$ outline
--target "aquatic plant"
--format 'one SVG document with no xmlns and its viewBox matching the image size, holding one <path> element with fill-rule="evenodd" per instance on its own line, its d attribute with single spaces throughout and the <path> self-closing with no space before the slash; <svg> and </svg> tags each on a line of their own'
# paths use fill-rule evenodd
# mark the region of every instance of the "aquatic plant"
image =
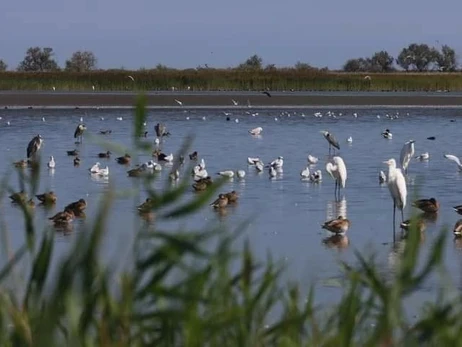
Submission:
<svg viewBox="0 0 462 347">
<path fill-rule="evenodd" d="M 67 72 L 0 72 L 0 90 L 29 90 L 52 91 L 54 86 L 58 91 L 92 91 L 94 86 L 96 91 L 152 91 L 169 90 L 173 87 L 177 90 L 182 90 L 223 91 L 242 90 L 259 91 L 268 89 L 275 91 L 391 91 L 462 91 L 462 73 L 414 73 L 410 72 L 390 73 L 349 73 L 318 70 L 304 70 L 288 68 L 268 70 L 218 69 L 196 69 L 176 70 L 167 68 L 135 71 L 115 70 L 84 72 L 77 73 Z"/>
<path fill-rule="evenodd" d="M 196 212 L 216 194 L 220 181 L 185 203 L 182 197 L 190 183 L 186 177 L 176 186 L 166 185 L 162 192 L 154 191 L 150 185 L 153 176 L 138 179 L 152 200 L 151 211 L 142 212 L 155 214 L 156 222 L 152 224 L 138 223 L 132 257 L 128 258 L 123 269 L 115 269 L 101 260 L 99 254 L 116 190 L 110 188 L 98 206 L 99 212 L 92 226 L 86 226 L 67 255 L 52 264 L 55 229 L 47 228 L 42 234 L 34 223 L 27 205 L 20 205 L 25 219 L 25 242 L 0 270 L 0 345 L 5 346 L 73 346 L 88 345 L 111 346 L 302 346 L 402 346 L 455 346 L 461 344 L 462 322 L 459 318 L 462 308 L 460 296 L 449 297 L 443 288 L 432 303 L 422 303 L 422 311 L 416 319 L 407 316 L 404 306 L 406 299 L 418 290 L 430 276 L 444 276 L 443 248 L 448 230 L 441 230 L 425 259 L 421 260 L 419 233 L 411 228 L 408 238 L 397 243 L 394 255 L 397 262 L 394 273 L 383 273 L 375 259 L 356 252 L 357 264 L 339 264 L 344 279 L 338 290 L 339 296 L 328 306 L 316 305 L 314 285 L 308 293 L 303 293 L 296 283 L 283 283 L 280 278 L 284 267 L 270 258 L 257 261 L 249 243 L 243 242 L 246 222 L 229 231 L 222 225 L 204 230 L 164 230 L 158 222 L 164 219 L 185 218 Z M 145 116 L 144 99 L 140 98 L 137 105 L 133 138 L 135 148 L 149 151 L 149 146 L 140 137 Z M 37 191 L 40 169 L 34 166 L 29 175 L 18 169 L 21 182 L 33 193 Z M 15 270 L 24 262 L 29 263 L 28 277 L 24 285 L 14 279 Z M 3 181 L 0 199 L 9 191 L 7 181 Z M 110 149 L 117 153 L 126 151 L 115 145 Z M 187 153 L 189 141 L 186 142 L 180 153 Z"/>
</svg>

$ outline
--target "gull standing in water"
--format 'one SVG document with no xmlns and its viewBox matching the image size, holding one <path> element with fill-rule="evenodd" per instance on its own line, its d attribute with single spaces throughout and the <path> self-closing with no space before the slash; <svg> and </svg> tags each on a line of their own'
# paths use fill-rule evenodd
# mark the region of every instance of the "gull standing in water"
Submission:
<svg viewBox="0 0 462 347">
<path fill-rule="evenodd" d="M 331 151 L 331 147 L 338 148 L 336 149 L 340 150 L 340 146 L 338 142 L 334 136 L 330 133 L 327 131 L 321 131 L 321 132 L 326 140 L 328 141 L 329 145 L 329 155 Z"/>
<path fill-rule="evenodd" d="M 336 198 L 340 196 L 340 189 L 345 188 L 346 184 L 347 176 L 347 171 L 346 166 L 342 158 L 338 156 L 334 156 L 331 161 L 326 164 L 326 170 L 329 174 L 335 181 L 335 189 L 334 193 Z"/>
<path fill-rule="evenodd" d="M 401 150 L 400 157 L 400 162 L 405 175 L 408 171 L 408 166 L 412 157 L 413 157 L 415 152 L 414 147 L 414 140 L 409 140 L 411 141 L 406 142 L 402 148 Z"/>
<path fill-rule="evenodd" d="M 406 205 L 407 193 L 407 189 L 405 179 L 401 169 L 396 168 L 396 162 L 393 158 L 383 162 L 388 165 L 388 186 L 391 196 L 393 200 L 393 230 L 395 230 L 395 213 L 397 207 L 401 212 L 402 222 L 404 222 L 404 215 L 403 211 Z"/>
</svg>

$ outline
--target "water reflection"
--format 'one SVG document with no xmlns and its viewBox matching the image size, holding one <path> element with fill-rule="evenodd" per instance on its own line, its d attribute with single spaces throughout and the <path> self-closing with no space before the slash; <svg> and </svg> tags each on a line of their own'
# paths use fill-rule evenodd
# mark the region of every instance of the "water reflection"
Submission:
<svg viewBox="0 0 462 347">
<path fill-rule="evenodd" d="M 340 216 L 347 218 L 347 201 L 345 197 L 343 197 L 342 200 L 338 201 L 335 200 L 327 202 L 326 211 L 326 220 L 330 220 L 338 218 Z"/>
<path fill-rule="evenodd" d="M 55 169 L 54 168 L 50 168 L 48 171 L 50 177 L 54 177 L 55 171 Z"/>
<path fill-rule="evenodd" d="M 347 236 L 345 235 L 336 234 L 329 237 L 324 238 L 322 241 L 324 245 L 328 248 L 335 249 L 346 249 L 349 245 L 349 240 Z"/>
<path fill-rule="evenodd" d="M 91 173 L 90 176 L 92 181 L 99 183 L 108 184 L 109 182 L 109 177 L 107 176 L 102 176 L 96 173 Z"/>
</svg>

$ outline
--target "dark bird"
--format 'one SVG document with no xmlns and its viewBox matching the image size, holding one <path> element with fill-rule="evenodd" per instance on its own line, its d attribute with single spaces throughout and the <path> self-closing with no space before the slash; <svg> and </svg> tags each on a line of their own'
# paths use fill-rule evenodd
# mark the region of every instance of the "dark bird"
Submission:
<svg viewBox="0 0 462 347">
<path fill-rule="evenodd" d="M 77 149 L 73 149 L 75 150 L 67 151 L 67 155 L 70 156 L 78 156 L 79 153 Z"/>
<path fill-rule="evenodd" d="M 82 143 L 82 138 L 83 134 L 86 129 L 86 126 L 82 123 L 77 126 L 75 131 L 74 134 L 74 138 L 79 138 L 79 142 Z"/>
<path fill-rule="evenodd" d="M 36 153 L 40 150 L 43 140 L 39 133 L 38 135 L 33 138 L 29 143 L 27 147 L 27 158 L 30 158 L 36 155 Z"/>
<path fill-rule="evenodd" d="M 215 208 L 215 209 L 219 209 L 224 208 L 228 205 L 228 199 L 226 195 L 224 194 L 219 194 L 218 200 L 217 198 L 212 204 L 209 204 Z"/>
<path fill-rule="evenodd" d="M 198 152 L 196 151 L 192 152 L 194 153 L 189 154 L 190 161 L 191 160 L 197 160 L 198 158 Z"/>
<path fill-rule="evenodd" d="M 154 205 L 154 201 L 150 198 L 147 198 L 144 203 L 143 203 L 137 207 L 138 211 L 141 213 L 146 213 L 151 211 Z"/>
<path fill-rule="evenodd" d="M 267 91 L 266 91 L 261 92 L 269 97 L 272 97 L 272 95 Z"/>
<path fill-rule="evenodd" d="M 75 157 L 73 161 L 74 165 L 75 166 L 79 166 L 80 164 L 80 159 L 79 157 Z"/>
<path fill-rule="evenodd" d="M 427 137 L 428 140 L 435 140 L 436 139 L 435 136 L 430 136 L 432 137 Z"/>
<path fill-rule="evenodd" d="M 233 191 L 230 192 L 225 194 L 226 198 L 227 197 L 229 205 L 237 202 L 239 198 L 239 196 L 237 192 L 233 190 Z"/>
<path fill-rule="evenodd" d="M 100 130 L 100 131 L 99 133 L 103 135 L 111 134 L 112 132 L 112 130 Z"/>
<path fill-rule="evenodd" d="M 110 158 L 110 157 L 112 153 L 109 151 L 101 153 L 98 154 L 99 159 L 100 158 Z"/>
<path fill-rule="evenodd" d="M 47 219 L 52 220 L 56 227 L 57 226 L 61 226 L 66 225 L 72 221 L 74 219 L 75 215 L 73 211 L 68 209 L 64 209 L 66 210 L 59 212 L 53 216 Z"/>
<path fill-rule="evenodd" d="M 57 200 L 57 196 L 56 195 L 53 191 L 48 191 L 50 192 L 44 192 L 46 193 L 36 195 L 37 199 L 44 205 L 51 205 L 55 204 Z"/>
<path fill-rule="evenodd" d="M 435 198 L 432 198 L 428 199 L 423 199 L 417 200 L 413 202 L 413 205 L 424 212 L 429 213 L 434 213 L 438 212 L 439 208 L 439 203 Z"/>
<path fill-rule="evenodd" d="M 164 136 L 169 136 L 170 134 L 167 130 L 166 126 L 164 124 L 158 123 L 157 123 L 154 128 L 157 136 L 158 137 L 160 138 Z"/>
<path fill-rule="evenodd" d="M 28 167 L 28 160 L 21 160 L 17 162 L 15 162 L 13 163 L 14 167 L 19 168 L 24 168 Z"/>
<path fill-rule="evenodd" d="M 66 206 L 64 210 L 67 211 L 72 211 L 75 216 L 77 217 L 83 215 L 83 211 L 86 209 L 87 205 L 85 200 L 83 199 L 78 199 L 80 200 L 71 203 Z"/>
<path fill-rule="evenodd" d="M 18 204 L 26 202 L 27 198 L 28 200 L 27 194 L 26 192 L 22 190 L 22 191 L 14 193 L 8 197 L 10 198 L 12 203 L 14 203 Z"/>
<path fill-rule="evenodd" d="M 146 139 L 148 132 L 149 131 L 145 131 L 144 134 L 141 135 L 141 137 L 145 137 Z"/>
<path fill-rule="evenodd" d="M 131 156 L 127 154 L 124 155 L 124 156 L 116 158 L 117 163 L 126 165 L 127 163 L 128 165 L 131 161 Z"/>
<path fill-rule="evenodd" d="M 458 214 L 462 215 L 462 205 L 456 205 L 458 206 L 454 206 L 453 208 Z"/>
<path fill-rule="evenodd" d="M 330 133 L 327 131 L 321 131 L 321 132 L 326 140 L 328 141 L 329 145 L 329 153 L 330 151 L 332 146 L 340 150 L 340 147 L 338 142 L 334 136 Z"/>
</svg>

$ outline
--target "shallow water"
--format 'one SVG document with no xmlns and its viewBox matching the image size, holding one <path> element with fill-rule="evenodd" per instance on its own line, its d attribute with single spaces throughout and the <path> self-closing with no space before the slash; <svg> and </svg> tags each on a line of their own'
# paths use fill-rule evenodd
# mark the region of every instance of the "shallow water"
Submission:
<svg viewBox="0 0 462 347">
<path fill-rule="evenodd" d="M 222 111 L 150 111 L 147 120 L 148 138 L 153 142 L 154 124 L 164 122 L 173 135 L 164 141 L 162 149 L 165 153 L 177 152 L 188 134 L 196 134 L 193 147 L 205 161 L 209 175 L 227 169 L 244 169 L 248 173 L 243 181 L 236 178 L 223 186 L 224 191 L 237 190 L 240 195 L 239 204 L 224 217 L 220 217 L 210 208 L 205 208 L 193 218 L 180 222 L 190 229 L 222 221 L 232 228 L 250 217 L 254 218 L 243 235 L 249 238 L 253 249 L 263 259 L 269 250 L 275 259 L 281 259 L 288 265 L 284 277 L 300 281 L 306 289 L 313 280 L 324 290 L 317 290 L 318 301 L 329 301 L 337 292 L 341 276 L 337 261 L 355 262 L 354 250 L 362 250 L 375 255 L 383 264 L 383 272 L 393 271 L 392 201 L 387 187 L 378 183 L 379 170 L 387 171 L 383 161 L 393 157 L 398 160 L 402 145 L 411 138 L 415 140 L 416 155 L 428 151 L 431 159 L 425 163 L 413 159 L 410 165 L 408 181 L 408 204 L 404 217 L 412 215 L 410 204 L 416 193 L 421 197 L 436 197 L 442 206 L 436 221 L 428 223 L 424 241 L 424 255 L 431 245 L 433 238 L 444 225 L 452 228 L 458 217 L 451 207 L 462 203 L 460 192 L 462 177 L 455 164 L 443 158 L 445 152 L 462 156 L 457 145 L 460 140 L 458 125 L 462 111 L 451 109 L 365 109 L 331 110 L 338 116 L 329 118 L 326 109 L 311 109 L 290 111 L 266 110 L 233 111 L 229 122 Z M 120 190 L 129 191 L 136 188 L 137 179 L 127 177 L 127 167 L 117 164 L 114 159 L 100 159 L 95 156 L 106 149 L 97 140 L 109 141 L 128 146 L 132 143 L 132 110 L 0 110 L 0 158 L 2 175 L 11 170 L 11 162 L 24 158 L 28 141 L 39 132 L 44 139 L 42 157 L 54 156 L 56 163 L 54 173 L 43 167 L 39 192 L 51 189 L 58 194 L 57 208 L 48 212 L 37 206 L 35 216 L 38 226 L 50 225 L 46 218 L 73 201 L 83 198 L 88 202 L 87 219 L 74 221 L 74 232 L 57 235 L 54 262 L 71 247 L 81 224 L 93 221 L 98 202 L 111 183 Z M 112 261 L 122 262 L 130 254 L 134 228 L 140 220 L 135 210 L 134 194 L 117 197 L 113 205 L 102 256 Z M 348 169 L 348 181 L 340 201 L 334 200 L 334 183 L 324 170 L 329 145 L 319 132 L 326 129 L 336 136 L 342 146 L 338 154 L 343 157 Z M 5 196 L 1 202 L 1 215 L 7 228 L 7 239 L 2 241 L 10 255 L 24 243 L 23 223 L 20 210 L 12 205 Z M 319 227 L 324 222 L 341 214 L 349 218 L 352 223 L 344 248 L 329 248 L 323 242 L 329 235 Z M 270 181 L 267 171 L 259 175 L 246 161 L 248 156 L 258 156 L 266 163 L 280 155 L 284 157 L 284 174 Z M 459 263 L 462 253 L 450 236 L 445 255 L 450 274 L 456 285 L 461 283 Z M 323 170 L 324 180 L 319 184 L 301 182 L 299 174 L 306 164 L 308 153 L 320 158 L 319 163 L 310 168 Z M 97 161 L 110 168 L 110 180 L 95 180 L 87 170 Z M 73 134 L 81 116 L 93 138 L 86 136 L 83 144 L 75 146 Z M 424 296 L 411 299 L 417 303 L 424 297 L 432 296 L 442 284 L 436 281 L 429 281 L 419 292 Z M 75 168 L 66 152 L 78 147 L 82 161 L 80 167 Z M 168 179 L 169 169 L 165 167 L 155 185 L 159 190 Z M 261 137 L 250 136 L 247 131 L 258 126 L 264 127 Z M 387 127 L 393 134 L 393 140 L 383 139 L 380 134 Z M 10 182 L 14 190 L 19 190 L 18 179 L 12 175 Z M 99 130 L 112 129 L 110 136 L 98 135 Z M 140 157 L 140 163 L 152 159 L 147 155 Z M 350 145 L 345 140 L 350 136 L 354 139 Z M 399 118 L 391 119 L 386 116 L 398 114 Z M 324 117 L 313 117 L 320 110 Z M 436 136 L 435 142 L 426 139 L 430 136 Z M 146 197 L 142 191 L 140 201 Z"/>
</svg>

